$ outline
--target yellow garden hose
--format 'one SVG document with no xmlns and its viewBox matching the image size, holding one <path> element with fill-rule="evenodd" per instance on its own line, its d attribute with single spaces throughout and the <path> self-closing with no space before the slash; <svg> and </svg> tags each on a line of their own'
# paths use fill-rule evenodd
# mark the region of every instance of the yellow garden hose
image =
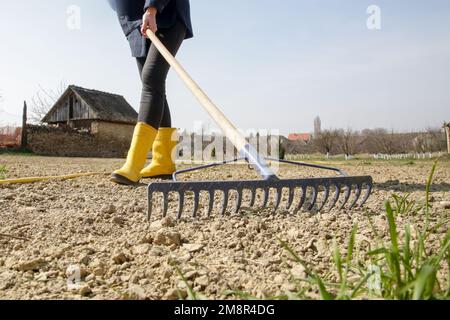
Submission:
<svg viewBox="0 0 450 320">
<path fill-rule="evenodd" d="M 79 173 L 75 174 L 65 175 L 60 176 L 56 176 L 36 177 L 30 177 L 26 178 L 12 179 L 0 180 L 0 185 L 13 184 L 27 184 L 31 183 L 47 181 L 54 180 L 67 180 L 90 176 L 99 175 L 105 175 L 105 173 Z"/>
</svg>

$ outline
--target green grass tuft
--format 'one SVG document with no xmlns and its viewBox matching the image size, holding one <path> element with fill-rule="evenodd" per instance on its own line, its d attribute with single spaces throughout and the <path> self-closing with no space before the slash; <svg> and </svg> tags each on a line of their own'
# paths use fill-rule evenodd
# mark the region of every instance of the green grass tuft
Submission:
<svg viewBox="0 0 450 320">
<path fill-rule="evenodd" d="M 385 206 L 388 228 L 389 242 L 385 243 L 380 237 L 378 231 L 370 220 L 374 234 L 378 241 L 376 248 L 372 250 L 369 243 L 369 250 L 363 253 L 370 261 L 360 261 L 357 265 L 353 262 L 357 227 L 353 228 L 348 240 L 347 251 L 347 256 L 343 257 L 335 240 L 333 246 L 333 262 L 337 271 L 337 283 L 328 282 L 326 277 L 322 278 L 303 261 L 286 242 L 280 241 L 281 245 L 295 261 L 303 266 L 308 277 L 303 283 L 315 286 L 322 299 L 327 300 L 343 299 L 374 298 L 410 300 L 450 299 L 450 233 L 448 229 L 438 248 L 429 252 L 425 249 L 430 236 L 442 227 L 448 225 L 449 219 L 437 223 L 430 229 L 429 207 L 430 190 L 437 164 L 435 161 L 428 178 L 426 189 L 426 202 L 424 206 L 418 206 L 413 201 L 409 201 L 407 197 L 393 196 L 391 200 L 386 201 Z M 413 233 L 411 225 L 406 225 L 401 236 L 395 218 L 400 215 L 418 215 L 421 211 L 423 215 L 417 217 L 425 222 L 421 231 L 416 226 Z M 449 269 L 446 283 L 441 283 L 438 279 L 438 274 L 442 269 L 445 263 Z M 303 288 L 303 292 L 312 288 Z M 349 274 L 353 275 L 350 281 Z"/>
<path fill-rule="evenodd" d="M 37 156 L 32 151 L 24 149 L 10 149 L 6 150 L 2 150 L 1 149 L 0 154 L 4 155 L 19 156 L 23 156 L 27 157 L 32 156 Z"/>
<path fill-rule="evenodd" d="M 391 198 L 392 203 L 391 204 L 394 216 L 414 216 L 418 214 L 423 208 L 424 207 L 419 205 L 413 200 L 409 200 L 410 194 L 403 195 L 397 195 L 395 194 L 391 196 Z"/>
<path fill-rule="evenodd" d="M 8 171 L 6 167 L 6 165 L 0 165 L 0 180 L 3 179 L 7 178 L 6 177 L 6 173 L 7 175 Z"/>
<path fill-rule="evenodd" d="M 175 269 L 178 274 L 182 280 L 182 282 L 186 285 L 187 289 L 188 297 L 189 300 L 199 300 L 199 294 L 193 290 L 192 286 L 189 283 L 182 272 L 181 271 L 177 266 L 174 266 Z M 183 299 L 179 291 L 178 293 L 179 299 L 181 300 Z"/>
<path fill-rule="evenodd" d="M 448 227 L 450 219 L 445 218 L 438 222 L 430 218 L 430 191 L 437 165 L 436 160 L 427 179 L 425 204 L 419 204 L 409 199 L 409 195 L 404 196 L 394 195 L 385 202 L 385 212 L 388 224 L 385 232 L 380 231 L 367 214 L 375 240 L 367 243 L 367 248 L 356 251 L 356 237 L 358 230 L 357 225 L 353 226 L 348 239 L 345 254 L 342 253 L 338 245 L 337 238 L 333 240 L 332 261 L 335 267 L 335 273 L 329 272 L 324 275 L 318 273 L 299 256 L 286 241 L 278 239 L 281 246 L 294 262 L 301 265 L 306 275 L 304 279 L 297 279 L 293 280 L 297 288 L 295 292 L 290 292 L 278 297 L 271 297 L 270 299 L 284 300 L 305 299 L 340 300 L 366 299 L 413 300 L 450 299 L 450 231 Z M 228 290 L 224 294 L 246 300 L 257 300 L 257 298 L 240 290 Z M 199 298 L 199 294 L 194 291 L 179 269 L 175 268 L 187 287 L 189 299 L 195 300 Z M 409 219 L 411 224 L 406 224 L 402 231 L 398 229 L 397 218 Z M 441 242 L 431 250 L 427 250 L 430 246 L 428 242 L 431 236 Z M 438 231 L 447 226 L 445 235 L 441 240 L 436 238 Z M 446 279 L 442 279 L 444 268 L 448 268 Z M 420 221 L 421 227 L 415 223 Z M 383 237 L 384 232 L 387 236 Z"/>
</svg>

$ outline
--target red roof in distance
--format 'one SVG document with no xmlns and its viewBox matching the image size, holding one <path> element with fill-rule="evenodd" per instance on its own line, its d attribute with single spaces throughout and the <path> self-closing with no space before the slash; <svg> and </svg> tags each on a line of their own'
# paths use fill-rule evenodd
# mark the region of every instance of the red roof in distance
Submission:
<svg viewBox="0 0 450 320">
<path fill-rule="evenodd" d="M 289 134 L 288 139 L 292 141 L 299 141 L 299 140 L 303 141 L 308 142 L 312 140 L 312 134 L 306 133 L 291 133 L 293 134 Z"/>
</svg>

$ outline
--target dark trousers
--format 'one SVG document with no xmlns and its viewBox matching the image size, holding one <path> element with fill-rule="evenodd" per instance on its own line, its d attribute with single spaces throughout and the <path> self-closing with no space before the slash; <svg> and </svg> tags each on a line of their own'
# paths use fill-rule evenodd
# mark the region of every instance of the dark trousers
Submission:
<svg viewBox="0 0 450 320">
<path fill-rule="evenodd" d="M 166 80 L 170 67 L 164 58 L 153 44 L 151 43 L 147 56 L 142 58 L 137 58 L 137 62 L 142 82 L 142 94 L 138 121 L 151 125 L 154 129 L 165 128 L 170 128 L 172 125 L 171 115 L 166 96 Z M 174 26 L 168 29 L 162 29 L 157 31 L 157 36 L 170 52 L 175 56 L 182 43 L 185 38 L 187 30 L 185 26 L 182 22 L 178 21 Z"/>
</svg>

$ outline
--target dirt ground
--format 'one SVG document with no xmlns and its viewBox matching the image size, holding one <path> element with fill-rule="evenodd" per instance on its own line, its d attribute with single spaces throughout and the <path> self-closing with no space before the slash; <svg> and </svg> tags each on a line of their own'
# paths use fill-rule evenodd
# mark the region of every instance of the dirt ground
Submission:
<svg viewBox="0 0 450 320">
<path fill-rule="evenodd" d="M 373 175 L 375 188 L 364 209 L 355 209 L 350 212 L 334 210 L 328 213 L 280 212 L 272 215 L 271 210 L 246 209 L 239 215 L 220 217 L 215 212 L 211 219 L 191 219 L 187 213 L 180 223 L 173 219 L 161 219 L 158 210 L 150 223 L 146 219 L 146 187 L 123 187 L 110 183 L 107 174 L 65 181 L 55 181 L 21 185 L 0 186 L 0 299 L 175 299 L 187 296 L 187 288 L 174 266 L 179 268 L 190 285 L 203 297 L 220 299 L 233 298 L 227 290 L 240 290 L 261 298 L 297 291 L 294 279 L 304 277 L 304 271 L 295 264 L 281 247 L 278 238 L 286 240 L 299 255 L 317 272 L 324 274 L 332 268 L 330 247 L 335 237 L 344 250 L 352 225 L 358 224 L 357 249 L 362 249 L 374 239 L 367 215 L 370 215 L 381 233 L 387 235 L 387 223 L 384 212 L 384 203 L 393 193 L 400 194 L 411 193 L 411 200 L 424 201 L 426 180 L 432 166 L 432 161 L 417 161 L 411 164 L 406 161 L 387 162 L 352 161 L 338 164 L 345 170 L 354 175 Z M 110 172 L 120 166 L 123 160 L 103 159 L 52 158 L 29 156 L 0 155 L 0 165 L 6 164 L 8 178 L 64 174 L 82 172 Z M 438 166 L 431 199 L 433 219 L 449 217 L 448 202 L 450 198 L 450 162 L 445 160 Z M 186 177 L 190 179 L 215 179 L 256 178 L 255 174 L 243 165 L 232 165 L 227 167 Z M 315 171 L 283 165 L 280 169 L 281 177 L 313 176 Z M 81 282 L 78 286 L 68 287 L 68 278 L 76 277 L 79 270 Z M 399 228 L 409 221 L 409 217 L 398 217 Z M 436 234 L 430 240 L 430 251 L 441 235 Z"/>
</svg>

